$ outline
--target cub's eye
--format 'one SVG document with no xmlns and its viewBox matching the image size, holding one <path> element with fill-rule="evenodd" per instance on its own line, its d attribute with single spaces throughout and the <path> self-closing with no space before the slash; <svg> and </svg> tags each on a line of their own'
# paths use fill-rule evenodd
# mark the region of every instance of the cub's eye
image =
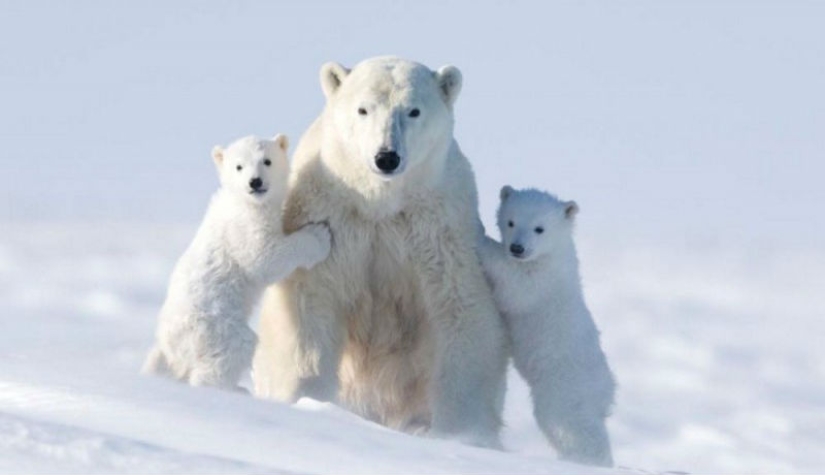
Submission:
<svg viewBox="0 0 825 475">
<path fill-rule="evenodd" d="M 237 171 L 241 171 L 243 167 L 241 165 L 237 165 L 236 168 Z"/>
<path fill-rule="evenodd" d="M 414 118 L 419 116 L 420 114 L 420 110 L 417 108 L 413 108 L 409 113 L 409 117 Z"/>
<path fill-rule="evenodd" d="M 542 234 L 544 232 L 544 228 L 542 227 L 537 227 L 533 230 L 538 234 Z"/>
<path fill-rule="evenodd" d="M 362 107 L 363 108 L 358 108 L 358 114 L 362 116 L 366 116 L 367 114 L 367 113 L 366 109 Z"/>
<path fill-rule="evenodd" d="M 514 228 L 514 223 L 511 219 L 509 222 L 508 220 L 508 227 L 512 228 L 513 226 Z"/>
<path fill-rule="evenodd" d="M 270 159 L 265 159 L 263 163 L 264 163 L 264 165 L 268 167 L 271 166 L 271 162 L 272 163 Z"/>
</svg>

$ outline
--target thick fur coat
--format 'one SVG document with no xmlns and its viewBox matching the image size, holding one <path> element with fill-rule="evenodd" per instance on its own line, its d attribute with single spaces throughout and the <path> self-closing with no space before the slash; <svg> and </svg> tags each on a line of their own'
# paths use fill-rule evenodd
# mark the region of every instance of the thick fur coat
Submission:
<svg viewBox="0 0 825 475">
<path fill-rule="evenodd" d="M 333 62 L 322 67 L 321 82 L 328 101 L 324 111 L 304 135 L 294 155 L 294 171 L 284 213 L 284 228 L 290 232 L 312 222 L 327 222 L 333 236 L 330 257 L 313 269 L 297 271 L 267 293 L 262 313 L 259 344 L 254 363 L 255 390 L 259 395 L 289 402 L 303 396 L 334 401 L 366 417 L 397 429 L 459 438 L 473 444 L 498 447 L 508 350 L 502 324 L 475 250 L 479 238 L 476 189 L 472 169 L 453 138 L 453 106 L 461 87 L 461 73 L 450 65 L 435 72 L 419 64 L 395 58 L 377 58 L 360 63 L 351 71 Z"/>
<path fill-rule="evenodd" d="M 249 370 L 257 338 L 248 325 L 248 319 L 266 286 L 285 277 L 298 267 L 310 267 L 326 257 L 329 251 L 329 232 L 324 225 L 310 225 L 287 236 L 282 231 L 280 210 L 286 190 L 289 166 L 286 155 L 287 139 L 280 135 L 269 141 L 246 136 L 224 150 L 218 146 L 212 152 L 221 180 L 221 188 L 215 194 L 193 241 L 176 264 L 170 280 L 166 299 L 158 317 L 157 340 L 144 365 L 144 372 L 166 375 L 193 384 L 235 389 L 243 372 Z"/>
<path fill-rule="evenodd" d="M 509 187 L 503 187 L 498 222 L 502 243 L 486 238 L 480 252 L 486 273 L 492 284 L 497 304 L 508 326 L 515 367 L 530 385 L 536 422 L 562 458 L 582 463 L 612 466 L 611 449 L 605 423 L 614 399 L 615 383 L 599 341 L 599 332 L 585 303 L 581 287 L 577 255 L 572 235 L 573 223 L 579 207 L 573 202 L 563 202 L 548 194 L 534 190 L 516 191 Z"/>
</svg>

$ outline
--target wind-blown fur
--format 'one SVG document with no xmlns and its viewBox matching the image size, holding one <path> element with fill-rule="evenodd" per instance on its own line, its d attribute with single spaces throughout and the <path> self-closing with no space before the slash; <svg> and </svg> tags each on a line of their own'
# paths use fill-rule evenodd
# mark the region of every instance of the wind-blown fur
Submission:
<svg viewBox="0 0 825 475">
<path fill-rule="evenodd" d="M 502 190 L 498 221 L 503 243 L 486 238 L 480 252 L 486 273 L 493 286 L 496 301 L 509 329 L 515 366 L 530 386 L 534 405 L 534 415 L 541 429 L 562 458 L 578 462 L 608 466 L 612 465 L 612 456 L 605 420 L 613 403 L 615 387 L 614 380 L 599 342 L 599 333 L 584 300 L 580 282 L 578 261 L 572 235 L 573 221 L 579 207 L 573 202 L 563 202 L 550 195 L 534 190 L 517 191 L 505 186 Z"/>
<path fill-rule="evenodd" d="M 285 193 L 288 170 L 286 137 L 280 135 L 271 140 L 262 140 L 252 137 L 241 138 L 224 150 L 218 146 L 212 152 L 223 184 L 214 195 L 196 236 L 173 270 L 166 299 L 158 317 L 157 340 L 144 365 L 144 372 L 166 375 L 193 384 L 235 389 L 243 372 L 249 369 L 257 338 L 248 325 L 248 318 L 266 286 L 285 277 L 298 267 L 310 267 L 327 256 L 329 249 L 329 231 L 322 225 L 310 225 L 287 236 L 282 233 L 280 210 Z M 251 182 L 260 180 L 255 190 Z"/>
<path fill-rule="evenodd" d="M 430 435 L 455 437 L 477 445 L 498 446 L 507 356 L 505 332 L 477 257 L 477 199 L 473 171 L 453 138 L 453 106 L 462 82 L 458 69 L 448 66 L 435 72 L 419 64 L 394 58 L 379 58 L 363 62 L 351 71 L 333 62 L 322 67 L 321 82 L 328 101 L 323 113 L 303 136 L 294 156 L 295 169 L 285 207 L 284 227 L 290 231 L 310 222 L 327 221 L 334 238 L 330 258 L 312 269 L 297 271 L 265 295 L 260 328 L 260 341 L 253 365 L 256 394 L 291 402 L 302 396 L 335 401 L 357 413 L 391 427 L 412 432 L 428 430 Z M 395 151 L 400 158 L 397 169 L 387 174 L 377 168 L 376 155 L 383 150 Z"/>
</svg>

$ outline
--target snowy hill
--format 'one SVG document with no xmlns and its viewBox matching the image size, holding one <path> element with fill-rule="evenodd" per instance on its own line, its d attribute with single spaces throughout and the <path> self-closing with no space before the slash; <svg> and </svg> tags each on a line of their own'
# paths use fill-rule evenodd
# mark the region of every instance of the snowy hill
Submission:
<svg viewBox="0 0 825 475">
<path fill-rule="evenodd" d="M 152 336 L 154 321 L 172 264 L 194 230 L 192 226 L 106 225 L 5 225 L 0 245 L 0 471 L 100 473 L 610 473 L 557 461 L 533 424 L 526 386 L 511 373 L 506 412 L 505 452 L 477 449 L 449 441 L 429 440 L 392 432 L 334 407 L 306 399 L 293 407 L 213 390 L 192 388 L 135 374 Z M 823 466 L 825 375 L 821 348 L 810 343 L 814 335 L 822 332 L 821 309 L 825 303 L 817 283 L 825 282 L 825 252 L 806 250 L 690 248 L 624 248 L 614 243 L 584 241 L 581 248 L 586 291 L 620 385 L 615 413 L 610 422 L 617 463 L 637 473 L 682 470 L 692 472 L 815 472 Z"/>
<path fill-rule="evenodd" d="M 136 375 L 150 342 L 171 267 L 191 237 L 217 181 L 209 150 L 243 135 L 287 133 L 294 144 L 324 105 L 317 74 L 324 61 L 350 65 L 372 56 L 392 53 L 436 68 L 449 63 L 461 68 L 465 82 L 456 106 L 456 137 L 475 168 L 482 216 L 490 230 L 501 185 L 541 187 L 582 205 L 577 232 L 586 295 L 620 386 L 610 425 L 616 462 L 637 474 L 684 470 L 695 473 L 825 473 L 825 225 L 823 176 L 825 141 L 825 2 L 794 0 L 778 2 L 637 2 L 441 1 L 131 2 L 4 0 L 0 9 L 0 382 L 0 472 L 73 473 L 596 473 L 591 469 L 558 462 L 533 424 L 527 387 L 511 372 L 503 453 L 394 433 L 312 400 L 290 407 L 232 394 L 190 388 Z"/>
</svg>

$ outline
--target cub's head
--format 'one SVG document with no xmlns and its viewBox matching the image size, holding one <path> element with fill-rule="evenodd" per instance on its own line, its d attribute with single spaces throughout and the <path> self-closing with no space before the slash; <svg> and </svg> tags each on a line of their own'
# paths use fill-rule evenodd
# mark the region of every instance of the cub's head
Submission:
<svg viewBox="0 0 825 475">
<path fill-rule="evenodd" d="M 241 196 L 255 203 L 261 203 L 273 200 L 282 200 L 286 191 L 289 168 L 287 154 L 288 140 L 285 135 L 279 134 L 270 139 L 262 139 L 252 136 L 248 136 L 235 141 L 227 147 L 215 146 L 212 151 L 212 156 L 217 168 L 222 188 L 237 196 Z"/>
<path fill-rule="evenodd" d="M 342 156 L 345 162 L 330 164 L 337 169 L 351 174 L 358 179 L 391 181 L 435 157 L 445 157 L 453 138 L 453 105 L 462 87 L 462 74 L 454 66 L 444 66 L 435 72 L 420 64 L 392 57 L 382 57 L 364 61 L 350 70 L 336 63 L 327 63 L 321 68 L 320 77 L 327 104 L 324 114 L 324 142 L 325 156 L 330 153 L 337 158 Z"/>
<path fill-rule="evenodd" d="M 503 246 L 510 257 L 524 261 L 529 261 L 551 253 L 560 245 L 570 242 L 575 217 L 578 212 L 578 205 L 573 201 L 562 201 L 550 194 L 533 189 L 516 190 L 509 186 L 501 188 L 500 196 L 501 200 L 497 218 Z"/>
</svg>

